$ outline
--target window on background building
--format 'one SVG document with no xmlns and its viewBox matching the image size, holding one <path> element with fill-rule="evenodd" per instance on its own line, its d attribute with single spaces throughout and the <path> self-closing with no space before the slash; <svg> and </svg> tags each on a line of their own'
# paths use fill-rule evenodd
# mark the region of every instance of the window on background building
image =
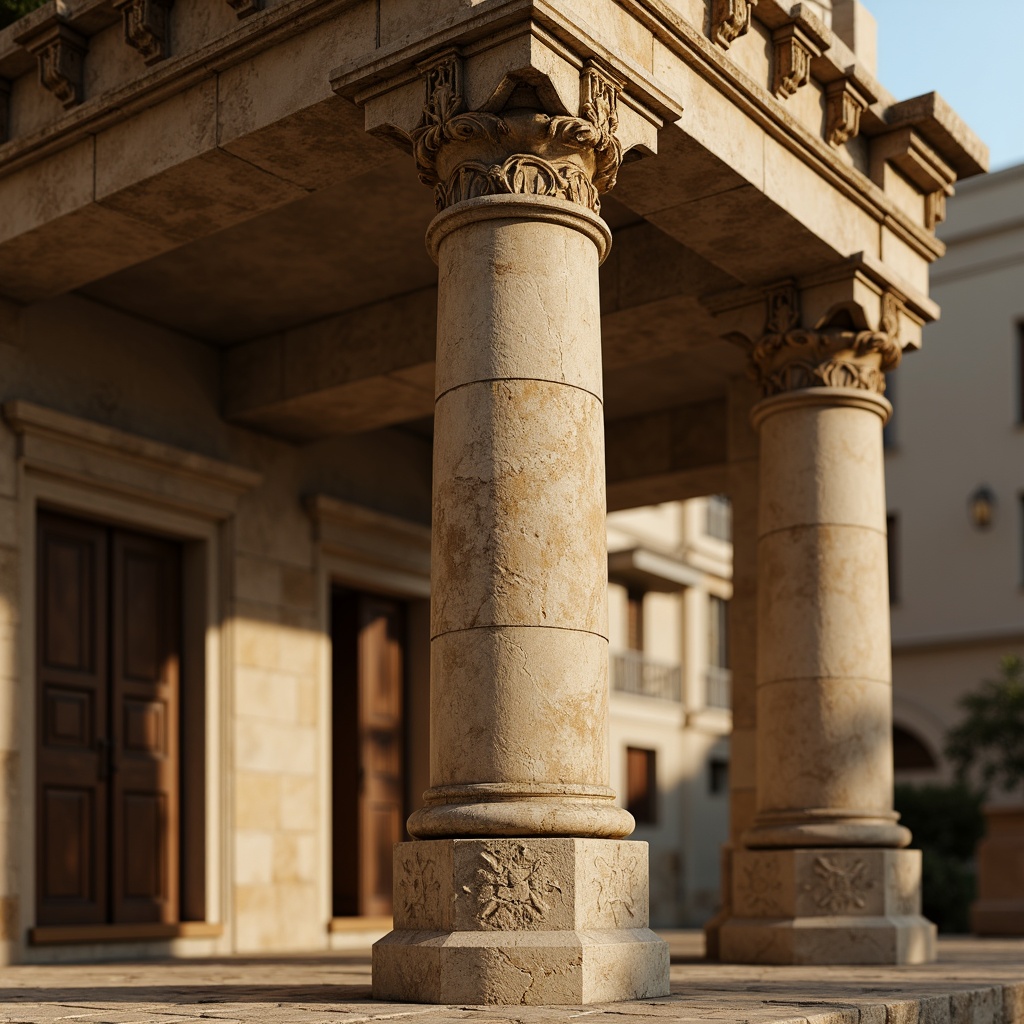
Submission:
<svg viewBox="0 0 1024 1024">
<path fill-rule="evenodd" d="M 709 601 L 709 636 L 708 651 L 709 665 L 714 668 L 729 670 L 728 637 L 728 617 L 729 601 L 715 596 L 710 596 Z"/>
<path fill-rule="evenodd" d="M 728 793 L 729 785 L 729 762 L 721 758 L 711 758 L 708 762 L 708 792 L 713 795 L 724 795 Z"/>
<path fill-rule="evenodd" d="M 655 824 L 657 820 L 657 796 L 656 751 L 648 749 L 627 747 L 626 809 L 631 813 L 638 824 Z"/>
<path fill-rule="evenodd" d="M 1017 365 L 1016 384 L 1017 420 L 1018 424 L 1024 424 L 1024 321 L 1017 323 Z"/>
<path fill-rule="evenodd" d="M 627 646 L 629 650 L 640 652 L 644 651 L 644 591 L 630 589 L 627 593 Z"/>
<path fill-rule="evenodd" d="M 900 597 L 899 555 L 899 516 L 895 513 L 889 513 L 886 518 L 887 551 L 888 571 L 889 601 L 890 605 L 895 605 L 899 603 Z"/>
<path fill-rule="evenodd" d="M 1019 522 L 1020 544 L 1019 581 L 1020 585 L 1024 587 L 1024 493 L 1020 493 L 1019 498 Z"/>
<path fill-rule="evenodd" d="M 938 766 L 936 759 L 923 741 L 910 730 L 898 725 L 894 725 L 892 730 L 893 742 L 894 766 L 895 770 L 936 770 Z"/>
<path fill-rule="evenodd" d="M 706 500 L 706 516 L 705 531 L 707 535 L 723 541 L 730 542 L 732 538 L 732 517 L 731 502 L 729 498 L 723 495 L 711 495 Z"/>
<path fill-rule="evenodd" d="M 895 371 L 891 371 L 885 375 L 885 397 L 893 406 L 893 414 L 883 427 L 883 448 L 888 449 L 896 447 L 897 439 L 895 425 L 898 388 L 898 376 Z"/>
</svg>

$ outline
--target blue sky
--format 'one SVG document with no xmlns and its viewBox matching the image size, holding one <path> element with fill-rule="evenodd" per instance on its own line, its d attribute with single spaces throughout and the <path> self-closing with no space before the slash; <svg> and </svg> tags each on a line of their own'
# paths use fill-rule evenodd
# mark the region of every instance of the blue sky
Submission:
<svg viewBox="0 0 1024 1024">
<path fill-rule="evenodd" d="M 1024 159 L 1024 0 L 870 0 L 863 1 L 877 20 L 879 32 L 879 80 L 898 100 L 937 90 L 990 147 L 994 171 Z"/>
</svg>

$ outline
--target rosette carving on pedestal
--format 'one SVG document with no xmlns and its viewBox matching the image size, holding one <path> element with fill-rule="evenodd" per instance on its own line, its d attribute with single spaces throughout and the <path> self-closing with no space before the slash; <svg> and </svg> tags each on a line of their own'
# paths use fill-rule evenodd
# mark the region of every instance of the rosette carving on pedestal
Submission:
<svg viewBox="0 0 1024 1024">
<path fill-rule="evenodd" d="M 878 330 L 859 325 L 849 308 L 842 310 L 814 329 L 800 328 L 800 304 L 797 289 L 787 283 L 768 295 L 765 332 L 753 347 L 750 356 L 752 378 L 759 383 L 764 398 L 789 391 L 817 387 L 842 387 L 885 394 L 885 373 L 899 366 L 903 354 L 899 339 L 899 301 L 890 293 L 884 293 Z"/>
<path fill-rule="evenodd" d="M 601 195 L 614 186 L 623 155 L 618 135 L 617 101 L 620 83 L 598 66 L 589 63 L 581 74 L 580 116 L 551 115 L 532 108 L 509 105 L 500 113 L 467 111 L 462 81 L 462 61 L 451 52 L 424 67 L 426 98 L 421 125 L 411 133 L 419 180 L 433 188 L 438 211 L 463 201 L 485 195 L 524 194 L 563 198 L 599 212 Z"/>
</svg>

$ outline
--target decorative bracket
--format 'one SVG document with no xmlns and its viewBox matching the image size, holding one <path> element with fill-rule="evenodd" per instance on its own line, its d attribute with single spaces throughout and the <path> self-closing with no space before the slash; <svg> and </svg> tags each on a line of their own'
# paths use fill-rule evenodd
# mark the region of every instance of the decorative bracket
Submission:
<svg viewBox="0 0 1024 1024">
<path fill-rule="evenodd" d="M 772 90 L 775 95 L 784 98 L 791 96 L 810 81 L 812 59 L 821 56 L 828 43 L 805 24 L 793 22 L 774 31 L 772 35 L 774 53 Z"/>
<path fill-rule="evenodd" d="M 16 37 L 15 42 L 37 58 L 40 84 L 57 98 L 65 109 L 69 109 L 81 103 L 83 98 L 84 58 L 88 48 L 87 39 L 55 15 L 28 33 Z"/>
<path fill-rule="evenodd" d="M 924 201 L 923 221 L 926 228 L 933 231 L 945 217 L 946 198 L 953 193 L 956 172 L 912 129 L 907 127 L 875 137 L 871 142 L 870 177 L 884 189 L 886 164 L 890 164 L 915 185 L 923 195 Z"/>
<path fill-rule="evenodd" d="M 247 17 L 261 10 L 263 5 L 263 0 L 228 0 L 228 4 L 236 13 L 239 19 Z"/>
<path fill-rule="evenodd" d="M 855 76 L 855 71 L 852 67 L 846 76 L 826 86 L 826 138 L 831 146 L 838 148 L 859 134 L 861 115 L 876 98 L 867 83 Z"/>
<path fill-rule="evenodd" d="M 749 29 L 752 10 L 759 0 L 713 0 L 711 20 L 711 38 L 724 49 L 728 49 L 733 41 L 746 33 Z"/>
<path fill-rule="evenodd" d="M 10 81 L 0 77 L 0 144 L 9 140 L 10 134 Z"/>
<path fill-rule="evenodd" d="M 170 28 L 169 11 L 175 0 L 114 0 L 114 8 L 122 13 L 125 42 L 141 53 L 147 67 L 166 58 L 169 54 Z"/>
</svg>

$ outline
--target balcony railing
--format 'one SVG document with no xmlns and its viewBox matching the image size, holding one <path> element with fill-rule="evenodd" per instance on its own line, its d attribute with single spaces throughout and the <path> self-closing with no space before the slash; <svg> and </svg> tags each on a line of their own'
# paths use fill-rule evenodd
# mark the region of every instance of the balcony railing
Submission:
<svg viewBox="0 0 1024 1024">
<path fill-rule="evenodd" d="M 678 702 L 681 702 L 681 671 L 679 665 L 664 663 L 647 658 L 639 651 L 623 651 L 612 654 L 610 662 L 612 687 L 615 691 L 640 695 Z"/>
<path fill-rule="evenodd" d="M 731 708 L 731 669 L 714 666 L 708 666 L 705 672 L 705 698 L 706 706 L 711 707 L 727 709 Z"/>
</svg>

